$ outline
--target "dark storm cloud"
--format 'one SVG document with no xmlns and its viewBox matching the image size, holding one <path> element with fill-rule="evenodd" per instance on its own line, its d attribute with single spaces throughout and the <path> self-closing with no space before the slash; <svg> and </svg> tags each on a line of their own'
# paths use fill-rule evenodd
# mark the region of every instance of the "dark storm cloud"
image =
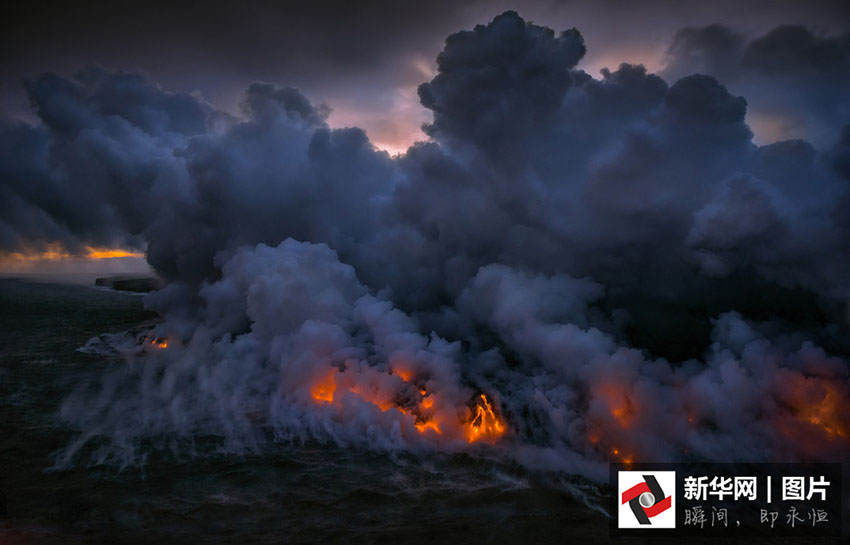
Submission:
<svg viewBox="0 0 850 545">
<path fill-rule="evenodd" d="M 447 39 L 445 48 L 437 58 L 438 74 L 432 81 L 419 86 L 419 95 L 423 105 L 434 112 L 434 122 L 428 131 L 432 136 L 453 137 L 478 143 L 494 140 L 505 142 L 545 128 L 541 126 L 557 108 L 572 79 L 570 71 L 586 52 L 580 33 L 574 29 L 556 36 L 551 29 L 527 24 L 521 19 L 508 13 L 497 17 L 488 26 L 480 25 L 473 30 L 454 34 Z"/>
<path fill-rule="evenodd" d="M 142 440 L 155 437 L 174 447 L 206 433 L 222 436 L 233 450 L 261 448 L 263 427 L 282 440 L 308 436 L 382 448 L 466 448 L 458 425 L 485 392 L 511 424 L 510 452 L 526 463 L 599 475 L 614 448 L 641 458 L 675 459 L 685 452 L 709 458 L 796 459 L 847 454 L 847 431 L 842 415 L 850 402 L 842 310 L 850 285 L 847 244 L 847 129 L 824 147 L 797 140 L 757 146 L 746 120 L 750 102 L 710 75 L 690 74 L 670 82 L 628 63 L 595 79 L 578 68 L 586 48 L 579 30 L 556 32 L 506 11 L 487 24 L 449 36 L 437 61 L 438 74 L 419 88 L 422 104 L 433 112 L 430 137 L 395 159 L 374 148 L 361 128 L 329 129 L 326 110 L 294 88 L 255 82 L 244 92 L 240 117 L 219 112 L 195 96 L 164 91 L 143 77 L 89 69 L 73 80 L 44 75 L 27 86 L 38 124 L 4 124 L 2 191 L 28 206 L 4 224 L 6 248 L 56 229 L 82 243 L 108 238 L 147 243 L 148 260 L 169 282 L 145 301 L 165 317 L 152 334 L 170 339 L 165 352 L 130 342 L 121 350 L 145 363 L 120 369 L 68 401 L 62 414 L 84 432 L 59 463 L 66 464 L 94 437 L 108 438 L 94 458 L 137 463 Z M 329 376 L 340 397 L 317 405 L 312 389 Z M 442 424 L 442 434 L 416 432 L 423 420 Z"/>
<path fill-rule="evenodd" d="M 95 62 L 113 69 L 146 73 L 168 88 L 187 92 L 199 91 L 213 104 L 234 114 L 245 83 L 254 80 L 279 82 L 300 87 L 315 103 L 328 102 L 335 107 L 332 126 L 360 126 L 367 130 L 373 142 L 399 153 L 421 135 L 418 127 L 430 117 L 416 100 L 416 86 L 431 76 L 433 62 L 446 36 L 460 28 L 468 28 L 516 6 L 505 0 L 446 1 L 346 2 L 323 0 L 308 3 L 255 0 L 237 3 L 220 0 L 199 3 L 149 2 L 143 3 L 86 1 L 69 3 L 37 1 L 5 4 L 0 8 L 0 98 L 3 110 L 24 117 L 28 109 L 26 99 L 18 83 L 47 70 L 68 77 L 80 67 Z M 581 65 L 595 76 L 602 67 L 616 68 L 620 62 L 645 63 L 652 70 L 659 68 L 666 42 L 682 27 L 698 27 L 717 22 L 760 33 L 790 20 L 837 34 L 848 30 L 849 6 L 840 0 L 811 0 L 803 9 L 797 0 L 718 0 L 710 3 L 663 0 L 624 1 L 534 0 L 521 3 L 526 19 L 558 29 L 578 26 L 591 50 Z"/>
<path fill-rule="evenodd" d="M 422 122 L 419 110 L 399 118 L 399 88 L 414 87 L 423 80 L 419 58 L 431 58 L 439 49 L 442 38 L 456 26 L 448 16 L 461 9 L 452 2 L 372 2 L 368 4 L 324 0 L 316 3 L 253 1 L 238 4 L 222 1 L 198 3 L 151 2 L 144 4 L 86 1 L 67 5 L 39 1 L 0 7 L 0 99 L 3 111 L 18 117 L 27 117 L 27 99 L 20 91 L 20 81 L 50 70 L 67 78 L 80 67 L 94 62 L 113 69 L 146 73 L 169 88 L 189 92 L 197 91 L 220 108 L 235 113 L 245 83 L 254 80 L 285 82 L 309 91 L 316 102 L 332 101 L 338 109 L 338 126 L 356 124 L 351 121 L 370 117 L 367 128 L 384 143 L 405 138 Z"/>
<path fill-rule="evenodd" d="M 101 245 L 132 244 L 158 213 L 157 198 L 163 198 L 166 191 L 172 195 L 180 195 L 182 173 L 174 158 L 174 147 L 190 136 L 206 130 L 206 121 L 210 108 L 187 95 L 162 91 L 137 75 L 109 74 L 98 68 L 91 68 L 79 73 L 75 82 L 47 74 L 25 83 L 33 109 L 42 123 L 35 127 L 10 121 L 5 123 L 0 138 L 4 139 L 2 170 L 3 187 L 11 213 L 2 219 L 6 251 L 58 240 L 75 249 L 81 241 Z"/>
<path fill-rule="evenodd" d="M 754 105 L 758 114 L 775 117 L 777 124 L 787 126 L 788 133 L 810 138 L 820 145 L 829 145 L 840 127 L 850 122 L 850 110 L 846 98 L 850 85 L 850 32 L 829 36 L 800 25 L 782 25 L 759 36 L 745 35 L 723 25 L 715 24 L 705 27 L 684 29 L 676 34 L 668 52 L 668 65 L 663 73 L 669 77 L 676 77 L 696 71 L 711 74 L 721 79 L 736 91 L 755 98 Z"/>
<path fill-rule="evenodd" d="M 315 108 L 298 90 L 266 84 L 253 84 L 248 88 L 243 104 L 246 118 L 217 131 L 192 139 L 185 148 L 178 152 L 192 181 L 193 201 L 177 204 L 161 203 L 174 213 L 158 217 L 149 240 L 148 252 L 150 263 L 169 277 L 196 282 L 213 274 L 213 256 L 220 250 L 260 242 L 276 243 L 289 236 L 304 240 L 333 242 L 335 247 L 343 249 L 362 240 L 365 233 L 374 231 L 375 208 L 394 179 L 393 166 L 386 154 L 374 150 L 362 130 L 356 128 L 329 130 L 323 120 L 325 111 Z"/>
<path fill-rule="evenodd" d="M 550 65 L 517 46 L 523 65 L 496 53 L 502 45 L 485 34 L 507 33 L 516 22 L 509 13 L 496 19 L 493 25 L 449 39 L 439 64 L 446 68 L 421 90 L 424 104 L 435 107 L 435 124 L 429 129 L 441 145 L 429 144 L 412 149 L 403 160 L 406 179 L 396 192 L 396 210 L 415 231 L 404 230 L 404 242 L 392 255 L 395 263 L 409 259 L 414 276 L 402 276 L 398 297 L 414 297 L 407 302 L 418 307 L 453 298 L 477 268 L 495 262 L 547 272 L 594 276 L 606 285 L 612 298 L 636 316 L 629 328 L 653 330 L 660 338 L 681 337 L 681 345 L 704 346 L 699 339 L 708 325 L 700 311 L 690 317 L 682 308 L 708 306 L 707 315 L 750 305 L 750 291 L 737 289 L 743 274 L 763 290 L 779 285 L 835 293 L 846 289 L 845 259 L 832 218 L 840 212 L 835 203 L 848 189 L 809 145 L 799 141 L 758 148 L 744 120 L 748 101 L 732 94 L 713 77 L 696 75 L 683 78 L 668 88 L 663 80 L 627 64 L 595 81 L 578 70 L 565 77 L 563 69 L 575 65 L 576 56 L 568 54 Z M 519 84 L 492 85 L 487 78 L 499 73 L 506 81 L 525 70 L 541 72 Z M 561 99 L 544 100 L 535 94 L 534 81 L 550 76 L 547 89 L 559 89 Z M 710 302 L 697 295 L 705 289 L 737 295 Z M 538 55 L 553 50 L 553 35 L 541 34 Z M 455 100 L 461 105 L 450 122 L 443 117 Z M 476 101 L 496 105 L 475 116 Z M 748 216 L 748 204 L 764 212 L 754 219 Z M 481 35 L 472 54 L 465 40 Z M 468 71 L 456 70 L 455 56 Z M 682 355 L 665 344 L 664 353 Z M 532 87 L 522 96 L 523 84 Z"/>
</svg>

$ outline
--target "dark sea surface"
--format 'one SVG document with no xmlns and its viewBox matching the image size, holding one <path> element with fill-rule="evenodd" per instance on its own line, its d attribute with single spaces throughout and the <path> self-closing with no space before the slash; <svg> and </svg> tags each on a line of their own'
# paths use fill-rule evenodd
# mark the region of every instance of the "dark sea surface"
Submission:
<svg viewBox="0 0 850 545">
<path fill-rule="evenodd" d="M 261 453 L 236 456 L 216 453 L 216 438 L 198 437 L 192 453 L 151 451 L 144 467 L 90 466 L 83 457 L 71 470 L 53 470 L 55 453 L 75 438 L 77 431 L 65 427 L 57 417 L 60 403 L 86 377 L 120 361 L 76 351 L 95 335 L 125 331 L 157 318 L 142 308 L 142 297 L 92 287 L 32 282 L 0 279 L 0 489 L 3 499 L 0 513 L 0 545 L 23 543 L 310 543 L 314 542 L 417 543 L 564 543 L 577 538 L 606 539 L 608 521 L 598 487 L 565 474 L 542 474 L 484 457 L 464 455 L 422 457 L 404 453 L 383 453 L 346 449 L 330 444 L 266 444 Z"/>
</svg>

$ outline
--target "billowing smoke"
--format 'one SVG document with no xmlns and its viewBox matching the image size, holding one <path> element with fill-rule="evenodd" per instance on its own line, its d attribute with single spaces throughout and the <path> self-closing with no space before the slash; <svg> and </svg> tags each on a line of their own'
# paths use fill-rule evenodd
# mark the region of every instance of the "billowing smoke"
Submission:
<svg viewBox="0 0 850 545">
<path fill-rule="evenodd" d="M 845 459 L 850 452 L 847 297 L 850 286 L 850 170 L 850 127 L 835 128 L 828 146 L 793 139 L 758 147 L 746 122 L 748 103 L 710 75 L 691 74 L 668 82 L 639 66 L 623 65 L 597 79 L 575 68 L 586 49 L 577 29 L 558 34 L 507 11 L 488 24 L 450 36 L 437 60 L 438 75 L 418 88 L 422 104 L 434 113 L 429 138 L 396 158 L 374 148 L 360 128 L 329 129 L 326 107 L 314 105 L 296 89 L 254 82 L 245 93 L 241 117 L 224 114 L 194 96 L 166 92 L 139 76 L 87 69 L 71 81 L 48 75 L 26 84 L 39 125 L 3 124 L 0 134 L 1 247 L 8 250 L 59 240 L 70 248 L 90 243 L 140 245 L 168 285 L 145 301 L 165 318 L 143 340 L 114 343 L 128 358 L 65 401 L 61 416 L 82 433 L 59 457 L 60 466 L 92 454 L 95 460 L 137 464 L 155 447 L 190 453 L 201 437 L 217 437 L 226 451 L 260 450 L 266 441 L 314 438 L 377 449 L 454 450 L 491 447 L 530 465 L 601 475 L 608 460 L 744 459 L 765 461 Z M 795 97 L 807 114 L 834 125 L 834 110 L 821 111 L 818 92 Z M 672 52 L 687 51 L 694 32 L 677 36 Z M 811 83 L 829 95 L 831 79 Z M 765 50 L 754 41 L 742 59 Z M 834 107 L 847 109 L 846 92 Z"/>
</svg>

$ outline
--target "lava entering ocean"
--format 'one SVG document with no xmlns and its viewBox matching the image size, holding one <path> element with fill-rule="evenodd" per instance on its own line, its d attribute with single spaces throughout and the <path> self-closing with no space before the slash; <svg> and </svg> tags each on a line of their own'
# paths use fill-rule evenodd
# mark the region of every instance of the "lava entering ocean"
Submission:
<svg viewBox="0 0 850 545">
<path fill-rule="evenodd" d="M 346 363 L 341 370 L 335 369 L 321 376 L 310 386 L 310 395 L 315 403 L 333 405 L 339 402 L 342 393 L 356 395 L 360 400 L 374 405 L 384 412 L 394 410 L 412 419 L 415 429 L 422 435 L 435 437 L 440 436 L 448 440 L 462 438 L 471 443 L 479 442 L 494 443 L 504 436 L 507 430 L 507 424 L 497 412 L 488 396 L 482 392 L 465 406 L 455 407 L 437 393 L 428 389 L 427 380 L 415 378 L 409 369 L 397 364 L 390 373 L 383 373 L 370 368 L 354 370 L 355 366 Z"/>
<path fill-rule="evenodd" d="M 586 47 L 578 29 L 557 33 L 509 12 L 446 40 L 434 77 L 417 88 L 421 104 L 433 113 L 427 139 L 396 158 L 377 150 L 360 128 L 334 129 L 327 124 L 327 111 L 293 88 L 255 82 L 245 91 L 241 116 L 229 116 L 194 96 L 168 92 L 141 76 L 93 70 L 73 80 L 44 75 L 27 86 L 37 125 L 2 127 L 8 157 L 25 159 L 9 177 L 42 189 L 25 218 L 51 217 L 56 188 L 68 186 L 68 197 L 102 194 L 104 203 L 84 199 L 46 225 L 70 225 L 94 204 L 110 227 L 99 232 L 86 223 L 66 234 L 94 257 L 115 255 L 95 248 L 100 240 L 138 240 L 164 285 L 145 297 L 146 308 L 162 316 L 143 350 L 134 345 L 127 369 L 105 370 L 100 393 L 68 400 L 62 415 L 82 432 L 80 441 L 104 440 L 103 451 L 132 463 L 142 456 L 126 452 L 155 438 L 216 436 L 235 451 L 256 448 L 267 438 L 317 438 L 376 449 L 457 448 L 494 443 L 523 462 L 599 476 L 609 461 L 701 459 L 776 461 L 845 459 L 850 451 L 846 302 L 850 279 L 848 205 L 850 129 L 836 130 L 826 147 L 795 140 L 762 146 L 752 140 L 745 97 L 737 96 L 714 77 L 699 73 L 670 80 L 627 63 L 597 79 L 579 69 Z"/>
</svg>

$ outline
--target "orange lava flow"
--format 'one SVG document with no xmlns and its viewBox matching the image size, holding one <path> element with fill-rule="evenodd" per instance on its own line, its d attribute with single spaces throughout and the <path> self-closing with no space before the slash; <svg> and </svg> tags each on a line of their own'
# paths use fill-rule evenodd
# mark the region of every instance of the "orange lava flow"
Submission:
<svg viewBox="0 0 850 545">
<path fill-rule="evenodd" d="M 378 371 L 364 370 L 354 371 L 350 368 L 332 371 L 312 383 L 309 390 L 312 400 L 317 403 L 334 405 L 341 403 L 343 398 L 338 395 L 340 391 L 355 395 L 365 402 L 370 403 L 384 412 L 394 409 L 412 420 L 413 428 L 421 435 L 444 436 L 450 439 L 462 439 L 470 443 L 481 441 L 492 443 L 501 438 L 507 431 L 507 425 L 497 412 L 487 395 L 481 394 L 477 397 L 474 410 L 464 407 L 446 406 L 446 399 L 424 387 L 425 380 L 419 376 L 415 385 L 411 380 L 417 375 L 411 370 L 406 368 L 400 369 L 394 366 L 390 375 L 399 379 L 387 381 L 385 375 Z"/>
<path fill-rule="evenodd" d="M 633 462 L 633 454 L 627 454 L 621 453 L 620 449 L 616 448 L 612 448 L 611 452 L 612 452 L 615 461 L 625 464 L 627 468 L 630 468 Z"/>
<path fill-rule="evenodd" d="M 334 395 L 336 389 L 335 372 L 331 372 L 320 381 L 314 384 L 310 391 L 312 398 L 317 401 L 324 403 L 333 403 Z"/>
<path fill-rule="evenodd" d="M 604 401 L 609 410 L 611 415 L 621 428 L 626 429 L 630 428 L 637 414 L 637 406 L 624 387 L 616 384 L 604 384 L 596 388 L 596 395 Z"/>
<path fill-rule="evenodd" d="M 847 401 L 835 385 L 827 381 L 812 379 L 802 379 L 798 384 L 799 396 L 794 405 L 796 417 L 801 420 L 818 428 L 831 438 L 848 438 L 848 425 L 847 416 L 850 411 Z M 804 397 L 803 392 L 808 387 L 810 395 Z"/>
<path fill-rule="evenodd" d="M 413 372 L 403 363 L 397 362 L 392 365 L 392 374 L 399 376 L 404 382 L 410 382 L 413 378 Z"/>
<path fill-rule="evenodd" d="M 467 440 L 471 442 L 482 440 L 493 441 L 501 437 L 505 431 L 505 424 L 498 418 L 493 409 L 492 405 L 485 394 L 480 394 L 480 400 L 477 405 L 473 419 L 466 424 L 465 429 Z"/>
<path fill-rule="evenodd" d="M 421 422 L 421 421 L 414 424 L 417 430 L 421 433 L 423 433 L 430 429 L 438 434 L 442 433 L 439 426 L 436 422 L 432 421 L 427 421 Z"/>
<path fill-rule="evenodd" d="M 167 348 L 168 346 L 168 342 L 166 338 L 161 339 L 151 338 L 149 344 L 154 347 L 161 349 Z"/>
<path fill-rule="evenodd" d="M 613 382 L 605 381 L 594 385 L 592 390 L 593 412 L 587 432 L 587 439 L 590 446 L 598 455 L 611 461 L 621 463 L 628 467 L 632 465 L 635 455 L 635 450 L 630 439 L 630 429 L 634 428 L 640 417 L 640 408 L 633 393 L 626 386 Z"/>
</svg>

